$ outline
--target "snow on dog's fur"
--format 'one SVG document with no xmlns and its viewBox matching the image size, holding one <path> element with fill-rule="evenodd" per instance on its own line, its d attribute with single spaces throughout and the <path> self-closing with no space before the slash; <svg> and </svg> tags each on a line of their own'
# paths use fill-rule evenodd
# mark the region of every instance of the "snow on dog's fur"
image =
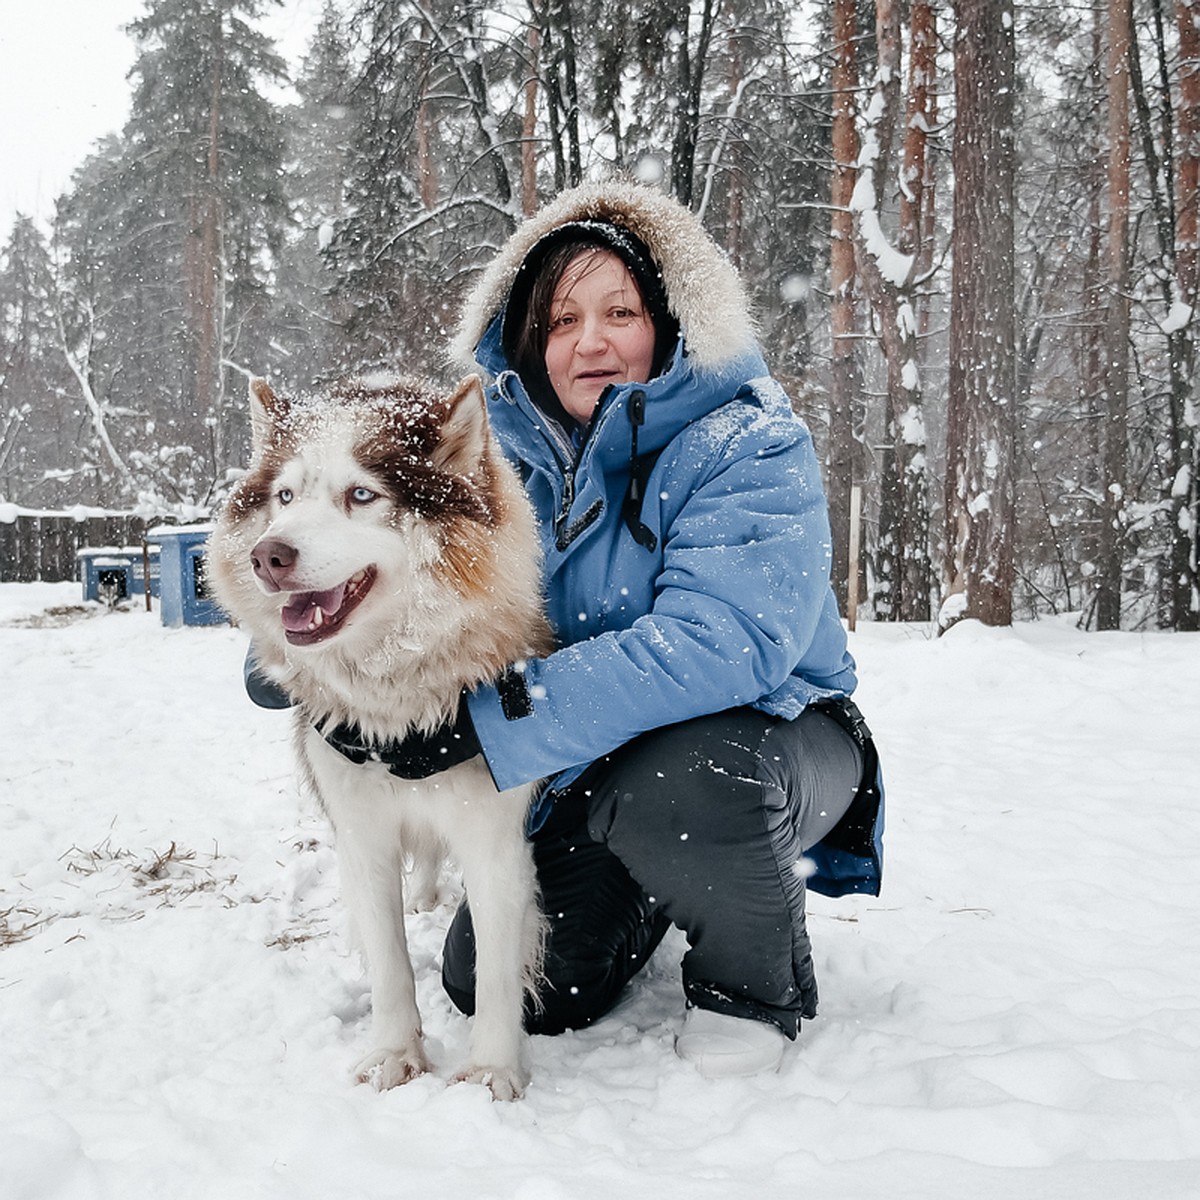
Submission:
<svg viewBox="0 0 1200 1200">
<path fill-rule="evenodd" d="M 372 1049 L 356 1066 L 358 1079 L 389 1088 L 428 1070 L 404 928 L 403 862 L 426 862 L 444 846 L 462 870 L 476 931 L 477 1005 L 471 1036 L 471 1063 L 456 1078 L 487 1083 L 498 1098 L 519 1096 L 527 1082 L 522 1027 L 523 994 L 534 987 L 541 937 L 534 869 L 523 831 L 531 789 L 498 792 L 481 757 L 417 782 L 396 778 L 379 762 L 354 763 L 328 744 L 320 730 L 351 723 L 376 744 L 434 728 L 455 715 L 462 690 L 493 679 L 510 664 L 550 649 L 549 629 L 541 612 L 539 542 L 522 486 L 490 438 L 481 384 L 472 376 L 448 397 L 408 380 L 356 381 L 300 403 L 276 396 L 261 379 L 251 385 L 253 461 L 223 510 L 210 544 L 211 578 L 219 601 L 251 635 L 259 666 L 295 701 L 295 741 L 301 768 L 334 826 L 344 895 L 371 975 Z"/>
</svg>

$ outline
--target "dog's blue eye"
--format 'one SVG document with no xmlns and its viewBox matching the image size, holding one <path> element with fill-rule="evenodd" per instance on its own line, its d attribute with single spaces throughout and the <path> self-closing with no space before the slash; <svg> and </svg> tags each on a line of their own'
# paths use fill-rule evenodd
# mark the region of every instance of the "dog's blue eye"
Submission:
<svg viewBox="0 0 1200 1200">
<path fill-rule="evenodd" d="M 281 488 L 277 494 L 277 498 L 281 504 L 286 505 L 290 503 L 294 497 L 293 491 L 289 488 Z"/>
<path fill-rule="evenodd" d="M 357 504 L 368 504 L 377 498 L 377 493 L 368 488 L 362 486 L 353 488 L 350 494 L 351 500 Z"/>
</svg>

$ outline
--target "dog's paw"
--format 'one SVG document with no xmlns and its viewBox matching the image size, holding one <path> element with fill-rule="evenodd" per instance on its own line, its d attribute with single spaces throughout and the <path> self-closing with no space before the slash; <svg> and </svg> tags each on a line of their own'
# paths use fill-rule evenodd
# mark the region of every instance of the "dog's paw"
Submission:
<svg viewBox="0 0 1200 1200">
<path fill-rule="evenodd" d="M 432 1069 L 422 1048 L 419 1043 L 400 1049 L 382 1048 L 374 1050 L 359 1061 L 353 1071 L 356 1082 L 370 1084 L 378 1091 L 387 1090 L 409 1082 Z"/>
<path fill-rule="evenodd" d="M 435 883 L 427 882 L 418 888 L 406 887 L 405 894 L 405 906 L 404 911 L 408 914 L 414 914 L 432 912 L 449 902 L 452 897 L 452 893 L 442 889 Z"/>
<path fill-rule="evenodd" d="M 468 1067 L 454 1076 L 452 1082 L 457 1083 L 475 1083 L 485 1085 L 496 1100 L 510 1101 L 522 1098 L 530 1077 L 527 1073 L 517 1068 L 501 1067 Z"/>
<path fill-rule="evenodd" d="M 415 913 L 432 911 L 451 899 L 451 892 L 443 887 L 441 879 L 444 855 L 437 847 L 423 846 L 412 852 L 405 872 L 404 891 L 406 912 Z"/>
</svg>

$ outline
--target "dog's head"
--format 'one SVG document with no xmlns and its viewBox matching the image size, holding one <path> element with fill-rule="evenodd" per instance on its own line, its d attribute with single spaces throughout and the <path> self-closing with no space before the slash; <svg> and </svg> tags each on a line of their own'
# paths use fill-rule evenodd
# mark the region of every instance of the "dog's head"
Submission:
<svg viewBox="0 0 1200 1200">
<path fill-rule="evenodd" d="M 422 644 L 453 632 L 472 602 L 491 589 L 499 566 L 492 533 L 506 517 L 507 493 L 499 476 L 506 469 L 491 441 L 481 383 L 472 375 L 448 396 L 409 379 L 359 380 L 337 386 L 315 398 L 291 402 L 258 379 L 251 384 L 253 455 L 249 470 L 231 494 L 211 541 L 212 580 L 220 602 L 251 634 L 261 655 L 277 662 L 335 651 L 343 661 L 381 652 L 384 642 Z"/>
</svg>

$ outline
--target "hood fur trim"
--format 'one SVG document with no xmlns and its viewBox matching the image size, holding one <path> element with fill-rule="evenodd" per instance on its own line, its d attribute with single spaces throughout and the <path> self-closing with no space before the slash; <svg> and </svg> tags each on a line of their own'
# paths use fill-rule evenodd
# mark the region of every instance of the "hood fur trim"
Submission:
<svg viewBox="0 0 1200 1200">
<path fill-rule="evenodd" d="M 671 312 L 678 318 L 690 356 L 699 369 L 717 368 L 755 349 L 757 332 L 743 284 L 730 260 L 704 229 L 695 214 L 661 192 L 637 184 L 613 182 L 581 185 L 562 193 L 518 227 L 486 269 L 466 303 L 449 354 L 459 369 L 472 369 L 475 348 L 505 303 L 518 268 L 531 248 L 550 231 L 569 220 L 604 219 L 627 227 L 646 244 L 661 270 Z"/>
</svg>

